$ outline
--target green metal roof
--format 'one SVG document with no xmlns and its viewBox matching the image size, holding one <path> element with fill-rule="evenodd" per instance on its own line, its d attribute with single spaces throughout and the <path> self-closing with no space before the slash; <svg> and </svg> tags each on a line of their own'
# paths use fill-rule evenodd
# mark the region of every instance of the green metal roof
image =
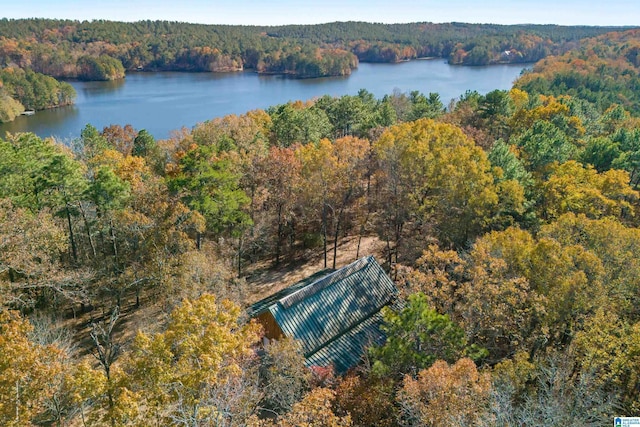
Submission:
<svg viewBox="0 0 640 427">
<path fill-rule="evenodd" d="M 322 278 L 335 271 L 332 269 L 324 269 L 302 280 L 267 297 L 255 303 L 249 307 L 248 312 L 249 316 L 253 317 L 267 310 L 272 304 L 276 303 L 281 299 L 314 282 L 321 278 Z"/>
<path fill-rule="evenodd" d="M 254 316 L 268 310 L 273 316 L 284 334 L 300 341 L 309 366 L 326 366 L 333 365 L 337 373 L 342 373 L 359 362 L 365 347 L 374 342 L 379 343 L 385 338 L 379 328 L 381 321 L 380 309 L 396 300 L 397 290 L 392 281 L 372 256 L 359 260 L 332 273 L 317 274 L 253 305 L 249 311 Z"/>
</svg>

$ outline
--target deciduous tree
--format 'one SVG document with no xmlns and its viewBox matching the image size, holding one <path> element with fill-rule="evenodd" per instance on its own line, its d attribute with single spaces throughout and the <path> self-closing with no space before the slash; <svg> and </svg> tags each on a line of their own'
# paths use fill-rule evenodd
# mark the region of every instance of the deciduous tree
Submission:
<svg viewBox="0 0 640 427">
<path fill-rule="evenodd" d="M 491 382 L 488 373 L 479 373 L 472 359 L 464 358 L 450 365 L 440 359 L 427 369 L 420 371 L 416 379 L 408 375 L 403 379 L 403 387 L 398 393 L 397 400 L 401 409 L 401 416 L 404 423 L 411 426 L 438 426 L 449 425 L 453 426 L 482 425 L 487 425 L 487 412 L 489 408 L 491 391 Z"/>
<path fill-rule="evenodd" d="M 259 395 L 256 391 L 257 375 L 251 376 L 251 363 L 254 356 L 252 348 L 259 338 L 259 327 L 252 323 L 242 325 L 239 319 L 241 312 L 239 307 L 227 301 L 217 301 L 213 295 L 204 295 L 193 301 L 185 300 L 181 306 L 172 312 L 166 331 L 154 334 L 138 333 L 126 366 L 135 385 L 135 390 L 144 400 L 148 418 L 164 425 L 179 425 L 190 426 L 211 423 L 222 426 L 236 425 L 256 411 Z"/>
<path fill-rule="evenodd" d="M 44 400 L 49 397 L 51 391 L 47 386 L 49 380 L 60 373 L 62 367 L 58 360 L 59 349 L 54 346 L 42 346 L 35 344 L 29 340 L 28 335 L 32 328 L 28 321 L 20 317 L 17 312 L 4 309 L 0 309 L 0 422 L 7 427 L 32 426 L 32 420 L 38 413 L 44 409 Z"/>
</svg>

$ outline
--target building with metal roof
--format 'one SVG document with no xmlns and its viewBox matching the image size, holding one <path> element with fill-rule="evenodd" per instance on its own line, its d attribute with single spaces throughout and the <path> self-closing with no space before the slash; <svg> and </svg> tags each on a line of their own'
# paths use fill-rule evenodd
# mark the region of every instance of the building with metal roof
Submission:
<svg viewBox="0 0 640 427">
<path fill-rule="evenodd" d="M 365 348 L 373 343 L 381 343 L 385 337 L 380 328 L 382 322 L 381 309 L 385 306 L 392 304 L 397 298 L 398 291 L 393 282 L 373 257 L 369 256 L 361 259 L 336 271 L 324 270 L 252 305 L 248 313 L 264 326 L 266 339 L 277 339 L 285 336 L 300 340 L 308 366 L 333 367 L 336 373 L 341 374 L 357 364 L 361 359 Z"/>
</svg>

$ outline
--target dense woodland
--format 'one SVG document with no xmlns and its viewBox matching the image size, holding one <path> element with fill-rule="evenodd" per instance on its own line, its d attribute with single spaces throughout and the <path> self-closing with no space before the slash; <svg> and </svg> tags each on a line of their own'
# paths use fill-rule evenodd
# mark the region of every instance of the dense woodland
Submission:
<svg viewBox="0 0 640 427">
<path fill-rule="evenodd" d="M 578 47 L 580 39 L 612 31 L 611 27 L 572 27 L 529 25 L 509 26 L 468 24 L 437 24 L 423 23 L 390 25 L 349 22 L 318 25 L 271 27 L 200 25 L 175 22 L 149 21 L 130 23 L 103 21 L 84 21 L 33 19 L 11 20 L 0 18 L 0 122 L 11 121 L 24 110 L 42 110 L 72 103 L 75 95 L 70 85 L 50 79 L 111 80 L 124 78 L 126 71 L 170 71 L 225 72 L 252 69 L 260 73 L 283 74 L 301 78 L 349 75 L 359 62 L 396 62 L 423 57 L 447 58 L 451 64 L 476 65 L 518 62 L 533 62 L 551 55 L 557 55 Z"/>
<path fill-rule="evenodd" d="M 73 104 L 76 96 L 74 89 L 69 83 L 58 81 L 52 77 L 28 69 L 24 70 L 16 67 L 7 67 L 0 70 L 0 123 L 11 121 L 25 110 L 40 110 Z"/>
<path fill-rule="evenodd" d="M 30 134 L 8 135 L 0 144 L 0 425 L 215 426 L 468 426 L 609 425 L 615 414 L 634 414 L 640 410 L 640 260 L 640 127 L 638 89 L 640 31 L 627 31 L 585 40 L 577 50 L 541 61 L 509 91 L 467 92 L 445 109 L 437 94 L 393 93 L 378 100 L 364 89 L 354 96 L 325 97 L 210 120 L 160 141 L 130 126 L 84 127 L 81 137 L 65 145 Z M 386 344 L 370 348 L 357 370 L 338 378 L 328 368 L 306 369 L 297 343 L 286 340 L 256 353 L 261 330 L 242 312 L 255 293 L 245 275 L 261 266 L 294 266 L 314 251 L 323 254 L 326 267 L 333 267 L 342 238 L 374 237 L 385 243 L 384 263 L 402 293 L 403 309 L 385 312 Z"/>
<path fill-rule="evenodd" d="M 359 22 L 340 22 L 317 25 L 293 25 L 277 27 L 203 25 L 161 21 L 145 21 L 130 23 L 106 21 L 74 21 L 38 19 L 18 20 L 1 19 L 0 24 L 0 61 L 15 63 L 55 77 L 92 76 L 77 69 L 77 61 L 80 57 L 106 55 L 120 61 L 126 69 L 213 71 L 227 71 L 245 68 L 265 72 L 288 73 L 303 76 L 338 75 L 347 74 L 357 65 L 357 60 L 368 62 L 395 62 L 423 57 L 438 57 L 447 59 L 453 64 L 478 65 L 509 62 L 533 62 L 552 54 L 559 54 L 576 47 L 580 39 L 606 33 L 621 28 L 542 25 L 500 25 L 455 23 L 445 24 L 420 23 L 388 25 Z"/>
</svg>

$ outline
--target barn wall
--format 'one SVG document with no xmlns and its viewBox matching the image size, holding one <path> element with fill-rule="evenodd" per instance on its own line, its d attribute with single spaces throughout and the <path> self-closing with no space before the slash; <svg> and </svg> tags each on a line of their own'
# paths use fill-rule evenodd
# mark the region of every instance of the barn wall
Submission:
<svg viewBox="0 0 640 427">
<path fill-rule="evenodd" d="M 269 311 L 266 311 L 257 316 L 257 321 L 263 326 L 265 333 L 265 337 L 269 339 L 278 339 L 282 337 L 283 333 L 281 329 L 278 325 L 273 316 Z"/>
</svg>

